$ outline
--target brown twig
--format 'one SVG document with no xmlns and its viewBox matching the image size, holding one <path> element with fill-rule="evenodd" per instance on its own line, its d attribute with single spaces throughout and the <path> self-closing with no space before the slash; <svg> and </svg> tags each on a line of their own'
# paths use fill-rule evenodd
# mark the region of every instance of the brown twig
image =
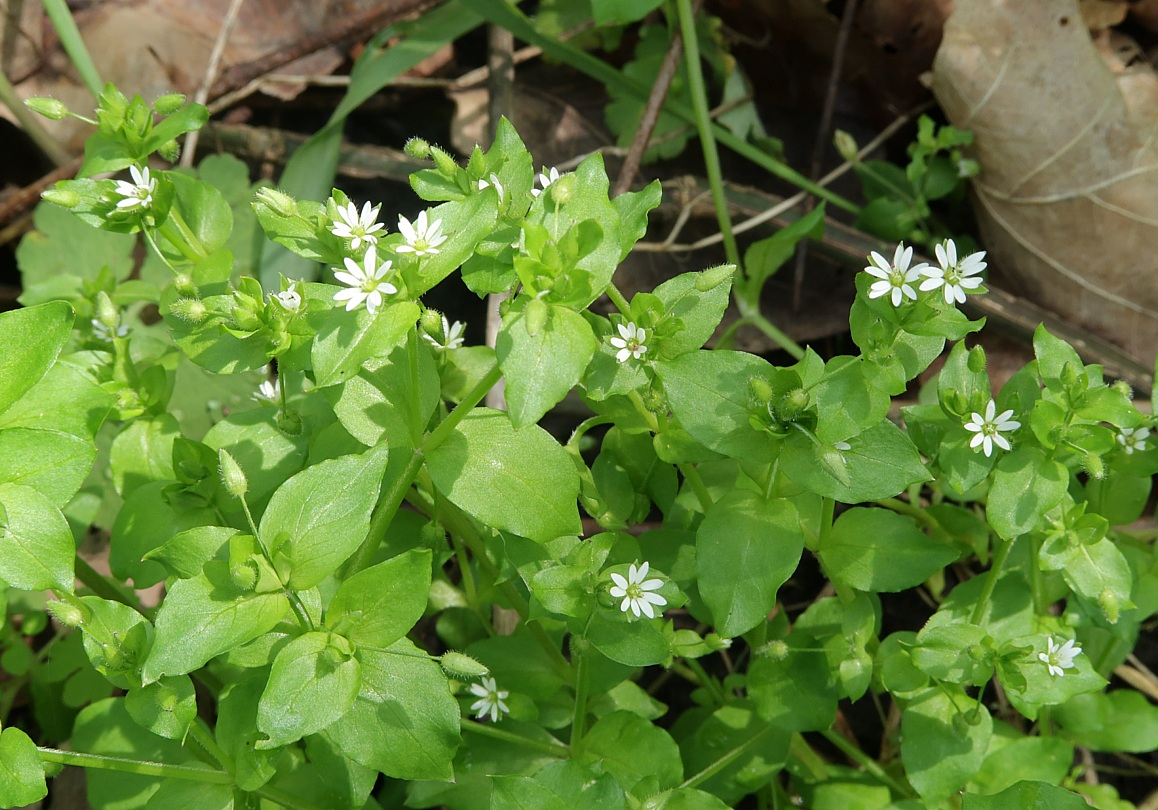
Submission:
<svg viewBox="0 0 1158 810">
<path fill-rule="evenodd" d="M 55 169 L 33 183 L 18 190 L 0 202 L 0 226 L 4 225 L 31 209 L 39 202 L 41 193 L 58 181 L 74 177 L 82 163 L 82 158 L 78 157 Z"/>
<path fill-rule="evenodd" d="M 244 0 L 232 0 L 223 21 L 210 56 L 202 82 L 194 96 L 194 102 L 204 105 L 208 99 L 209 92 L 217 77 L 225 47 L 235 25 Z M 187 135 L 185 141 L 185 152 L 181 157 L 180 166 L 191 168 L 199 137 L 199 130 L 194 130 Z"/>
<path fill-rule="evenodd" d="M 212 99 L 242 87 L 254 80 L 276 70 L 293 61 L 328 47 L 345 47 L 366 37 L 367 32 L 376 32 L 390 24 L 416 16 L 440 4 L 442 0 L 390 0 L 358 14 L 351 15 L 330 26 L 289 45 L 245 63 L 233 66 L 224 72 L 214 84 L 209 94 Z"/>
</svg>

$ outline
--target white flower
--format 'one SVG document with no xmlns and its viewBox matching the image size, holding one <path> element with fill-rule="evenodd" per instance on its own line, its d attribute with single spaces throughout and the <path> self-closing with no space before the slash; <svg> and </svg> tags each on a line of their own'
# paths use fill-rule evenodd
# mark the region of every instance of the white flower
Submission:
<svg viewBox="0 0 1158 810">
<path fill-rule="evenodd" d="M 501 202 L 504 196 L 504 189 L 496 174 L 491 173 L 488 179 L 480 179 L 478 182 L 478 186 L 479 190 L 483 190 L 489 187 L 493 186 L 495 189 Z"/>
<path fill-rule="evenodd" d="M 335 270 L 335 279 L 349 287 L 335 294 L 334 301 L 346 301 L 346 310 L 351 311 L 365 301 L 367 309 L 372 315 L 383 302 L 383 294 L 391 295 L 397 292 L 397 288 L 384 279 L 393 264 L 389 260 L 380 265 L 377 261 L 376 247 L 372 245 L 367 251 L 361 267 L 350 257 L 344 259 L 346 271 Z"/>
<path fill-rule="evenodd" d="M 451 350 L 459 348 L 464 344 L 464 336 L 466 324 L 456 320 L 450 324 L 444 314 L 441 319 L 442 327 L 443 342 L 426 332 L 422 332 L 422 337 L 434 348 L 442 350 Z"/>
<path fill-rule="evenodd" d="M 940 267 L 927 266 L 921 270 L 921 274 L 927 277 L 918 289 L 925 291 L 941 288 L 946 303 L 964 303 L 966 299 L 966 290 L 974 290 L 981 286 L 983 280 L 976 276 L 988 266 L 983 260 L 986 254 L 984 251 L 970 254 L 958 262 L 955 243 L 950 239 L 934 248 Z"/>
<path fill-rule="evenodd" d="M 1122 445 L 1127 455 L 1132 454 L 1135 450 L 1142 451 L 1147 450 L 1146 439 L 1150 436 L 1149 428 L 1143 427 L 1137 429 L 1125 428 L 1121 428 L 1117 438 L 1118 443 Z"/>
<path fill-rule="evenodd" d="M 123 338 L 128 334 L 128 326 L 120 323 L 119 320 L 114 329 L 111 329 L 102 322 L 96 319 L 91 320 L 94 337 L 103 342 L 112 342 L 114 337 Z"/>
<path fill-rule="evenodd" d="M 278 380 L 271 381 L 267 379 L 260 384 L 257 392 L 251 398 L 258 402 L 265 402 L 275 404 L 280 404 L 280 389 Z"/>
<path fill-rule="evenodd" d="M 644 581 L 649 569 L 649 563 L 645 561 L 638 568 L 634 563 L 629 566 L 627 579 L 616 573 L 611 573 L 610 576 L 614 584 L 610 589 L 611 597 L 623 599 L 619 609 L 624 612 L 630 611 L 637 617 L 644 613 L 649 619 L 655 616 L 653 605 L 662 607 L 668 603 L 663 596 L 653 592 L 659 589 L 664 584 L 661 579 L 656 578 Z"/>
<path fill-rule="evenodd" d="M 113 213 L 147 209 L 151 204 L 156 185 L 156 179 L 151 177 L 149 167 L 140 169 L 135 165 L 131 165 L 129 169 L 133 182 L 118 180 L 114 192 L 124 198 L 116 203 L 117 211 Z"/>
<path fill-rule="evenodd" d="M 893 307 L 899 307 L 905 297 L 915 301 L 918 295 L 911 285 L 919 280 L 922 271 L 929 266 L 925 263 L 909 268 L 913 253 L 913 247 L 906 248 L 901 242 L 897 247 L 891 264 L 880 254 L 875 251 L 871 252 L 870 265 L 864 268 L 865 272 L 880 280 L 873 283 L 869 290 L 869 298 L 878 298 L 890 293 Z"/>
<path fill-rule="evenodd" d="M 971 414 L 971 420 L 964 424 L 965 429 L 976 434 L 970 441 L 970 447 L 975 449 L 981 446 L 986 457 L 990 457 L 994 443 L 1004 450 L 1010 450 L 1011 446 L 1008 440 L 1000 434 L 1000 431 L 1012 431 L 1021 427 L 1021 423 L 1010 418 L 1013 414 L 1012 408 L 997 415 L 995 402 L 991 399 L 986 407 L 984 418 L 978 411 Z"/>
<path fill-rule="evenodd" d="M 405 243 L 395 248 L 396 253 L 412 253 L 417 257 L 439 254 L 438 246 L 447 241 L 447 237 L 440 232 L 441 220 L 436 220 L 432 223 L 428 222 L 427 212 L 425 210 L 419 213 L 413 224 L 404 217 L 399 216 L 398 229 L 405 239 Z"/>
<path fill-rule="evenodd" d="M 557 168 L 552 167 L 549 170 L 545 169 L 537 175 L 536 180 L 541 186 L 541 189 L 532 187 L 531 191 L 532 195 L 536 197 L 549 187 L 554 181 L 558 180 L 561 175 Z"/>
<path fill-rule="evenodd" d="M 647 351 L 646 341 L 647 337 L 646 330 L 638 327 L 633 321 L 616 326 L 621 337 L 612 337 L 608 340 L 612 346 L 619 350 L 616 355 L 616 359 L 621 363 L 626 362 L 629 358 L 640 359 Z"/>
<path fill-rule="evenodd" d="M 1074 640 L 1067 640 L 1064 644 L 1058 645 L 1050 636 L 1047 640 L 1047 652 L 1038 653 L 1038 659 L 1047 665 L 1050 676 L 1064 676 L 1064 670 L 1075 667 L 1074 658 L 1082 652 L 1081 648 L 1075 646 Z"/>
<path fill-rule="evenodd" d="M 476 712 L 476 717 L 480 720 L 484 719 L 489 715 L 492 722 L 498 722 L 500 716 L 509 713 L 509 708 L 504 701 L 510 693 L 506 690 L 498 690 L 495 679 L 483 676 L 480 683 L 474 683 L 470 685 L 470 692 L 480 698 L 471 705 L 470 710 Z"/>
<path fill-rule="evenodd" d="M 340 238 L 351 240 L 351 249 L 357 251 L 363 242 L 370 245 L 376 245 L 379 238 L 373 234 L 385 228 L 383 224 L 376 222 L 381 205 L 372 208 L 369 202 L 364 203 L 360 216 L 354 203 L 349 202 L 344 206 L 337 207 L 337 212 L 342 222 L 335 221 L 331 233 Z"/>
<path fill-rule="evenodd" d="M 276 301 L 281 307 L 290 312 L 296 312 L 300 309 L 302 301 L 301 295 L 295 289 L 296 285 L 291 285 L 289 289 L 278 293 L 271 293 L 270 296 L 271 301 Z"/>
</svg>

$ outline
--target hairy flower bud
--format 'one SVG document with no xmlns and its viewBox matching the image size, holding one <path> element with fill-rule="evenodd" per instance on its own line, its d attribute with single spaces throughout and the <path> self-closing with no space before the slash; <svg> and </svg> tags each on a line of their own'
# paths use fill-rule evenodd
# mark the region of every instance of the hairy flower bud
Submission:
<svg viewBox="0 0 1158 810">
<path fill-rule="evenodd" d="M 181 148 L 180 144 L 177 140 L 173 139 L 164 143 L 158 148 L 158 152 L 163 159 L 171 163 L 175 163 L 180 158 L 181 152 Z"/>
<path fill-rule="evenodd" d="M 979 345 L 969 350 L 967 357 L 967 365 L 970 371 L 974 373 L 981 373 L 986 370 L 987 362 L 984 348 Z"/>
<path fill-rule="evenodd" d="M 848 132 L 838 129 L 834 134 L 833 141 L 838 152 L 844 160 L 854 163 L 857 161 L 858 146 L 856 140 Z"/>
<path fill-rule="evenodd" d="M 219 452 L 219 466 L 221 477 L 227 491 L 239 499 L 243 498 L 247 491 L 248 485 L 246 475 L 234 458 L 223 447 Z"/>
<path fill-rule="evenodd" d="M 729 264 L 724 264 L 711 268 L 709 268 L 697 274 L 695 282 L 695 287 L 698 292 L 707 292 L 728 281 L 735 275 L 735 265 Z"/>
<path fill-rule="evenodd" d="M 451 650 L 444 653 L 439 659 L 440 666 L 448 676 L 460 679 L 472 679 L 487 675 L 491 672 L 485 665 L 468 655 Z"/>
<path fill-rule="evenodd" d="M 70 190 L 57 188 L 55 189 L 48 189 L 41 194 L 42 199 L 60 206 L 67 208 L 73 208 L 80 204 L 81 200 L 78 194 Z"/>
<path fill-rule="evenodd" d="M 153 110 L 159 114 L 167 116 L 177 112 L 186 104 L 186 95 L 179 93 L 170 93 L 158 97 L 153 103 Z"/>
<path fill-rule="evenodd" d="M 292 196 L 278 189 L 271 187 L 262 187 L 255 192 L 256 202 L 264 204 L 276 213 L 284 217 L 291 217 L 297 214 L 297 202 Z"/>
<path fill-rule="evenodd" d="M 52 600 L 46 603 L 46 610 L 59 622 L 66 627 L 79 628 L 91 617 L 91 612 L 81 603 Z"/>
<path fill-rule="evenodd" d="M 179 298 L 170 305 L 169 310 L 174 316 L 193 324 L 199 324 L 205 321 L 209 313 L 207 306 L 200 299 L 192 298 Z"/>
<path fill-rule="evenodd" d="M 778 639 L 768 642 L 756 651 L 756 656 L 765 657 L 778 661 L 786 660 L 790 652 L 787 642 Z"/>
<path fill-rule="evenodd" d="M 575 176 L 570 173 L 561 177 L 550 185 L 548 191 L 550 195 L 552 202 L 559 206 L 565 204 L 573 197 L 575 188 L 576 181 Z"/>
<path fill-rule="evenodd" d="M 24 100 L 25 106 L 37 113 L 51 120 L 62 120 L 71 113 L 63 103 L 56 99 L 44 97 L 34 97 Z"/>
<path fill-rule="evenodd" d="M 534 337 L 540 332 L 545 325 L 549 315 L 549 309 L 546 303 L 541 299 L 536 297 L 531 299 L 527 305 L 525 313 L 525 322 L 526 330 L 529 336 Z"/>
<path fill-rule="evenodd" d="M 441 344 L 445 342 L 445 336 L 443 333 L 443 317 L 441 313 L 433 309 L 427 309 L 422 313 L 420 321 L 421 327 L 423 332 L 433 338 Z"/>
<path fill-rule="evenodd" d="M 412 137 L 406 143 L 404 147 L 404 152 L 409 156 L 418 160 L 424 160 L 429 158 L 431 154 L 431 145 L 426 141 L 417 137 Z"/>
<path fill-rule="evenodd" d="M 432 157 L 439 172 L 448 178 L 452 178 L 457 172 L 458 166 L 454 159 L 447 153 L 439 147 L 433 145 L 430 149 L 430 157 Z"/>
<path fill-rule="evenodd" d="M 767 380 L 762 377 L 756 375 L 748 378 L 748 388 L 749 394 L 755 402 L 762 406 L 766 406 L 771 400 L 773 395 L 773 391 Z"/>
<path fill-rule="evenodd" d="M 119 313 L 117 308 L 105 291 L 101 290 L 97 294 L 95 302 L 95 319 L 110 330 L 115 330 L 119 323 Z"/>
</svg>

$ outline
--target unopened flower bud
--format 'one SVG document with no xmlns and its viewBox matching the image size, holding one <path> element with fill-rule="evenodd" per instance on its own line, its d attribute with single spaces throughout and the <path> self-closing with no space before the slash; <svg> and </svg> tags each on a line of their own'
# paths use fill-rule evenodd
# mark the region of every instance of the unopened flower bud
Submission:
<svg viewBox="0 0 1158 810">
<path fill-rule="evenodd" d="M 857 160 L 858 146 L 855 139 L 848 132 L 838 129 L 834 134 L 834 144 L 838 152 L 844 160 L 855 163 Z"/>
<path fill-rule="evenodd" d="M 44 191 L 41 195 L 42 199 L 60 206 L 67 208 L 73 208 L 80 204 L 81 200 L 80 196 L 73 191 L 66 189 L 55 188 Z"/>
<path fill-rule="evenodd" d="M 796 388 L 791 391 L 783 398 L 780 413 L 781 417 L 786 421 L 790 421 L 794 419 L 807 408 L 810 401 L 810 397 L 808 393 L 800 388 Z"/>
<path fill-rule="evenodd" d="M 181 295 L 195 297 L 198 295 L 198 291 L 191 275 L 186 272 L 178 272 L 174 277 L 174 287 Z"/>
<path fill-rule="evenodd" d="M 291 408 L 278 410 L 277 419 L 277 425 L 279 430 L 287 436 L 298 436 L 302 434 L 303 424 L 300 414 L 295 410 Z"/>
<path fill-rule="evenodd" d="M 767 380 L 759 376 L 751 376 L 748 381 L 748 390 L 750 395 L 755 402 L 762 406 L 766 406 L 771 400 L 773 395 L 773 391 Z"/>
<path fill-rule="evenodd" d="M 756 654 L 762 657 L 766 657 L 776 661 L 782 661 L 786 659 L 790 653 L 790 649 L 787 642 L 778 639 L 768 642 L 757 650 Z"/>
<path fill-rule="evenodd" d="M 70 112 L 64 104 L 56 99 L 44 97 L 35 97 L 24 100 L 25 106 L 37 113 L 51 120 L 61 120 L 68 116 Z"/>
<path fill-rule="evenodd" d="M 567 174 L 562 176 L 551 184 L 548 190 L 551 197 L 552 202 L 558 205 L 566 204 L 573 197 L 574 193 L 576 180 L 574 174 Z"/>
<path fill-rule="evenodd" d="M 248 488 L 246 475 L 234 458 L 223 447 L 219 452 L 219 460 L 220 474 L 227 491 L 239 499 L 244 497 Z"/>
<path fill-rule="evenodd" d="M 1120 614 L 1120 601 L 1117 596 L 1108 588 L 1101 591 L 1097 598 L 1097 602 L 1109 623 L 1116 623 Z"/>
<path fill-rule="evenodd" d="M 469 655 L 452 650 L 446 652 L 440 656 L 439 661 L 441 667 L 448 676 L 460 679 L 472 679 L 487 675 L 491 672 L 486 666 Z"/>
<path fill-rule="evenodd" d="M 1077 383 L 1079 379 L 1079 374 L 1073 363 L 1067 362 L 1063 367 L 1060 374 L 1060 380 L 1066 388 L 1073 388 Z"/>
<path fill-rule="evenodd" d="M 199 324 L 205 321 L 209 313 L 207 306 L 200 299 L 192 298 L 179 298 L 170 305 L 169 310 L 174 316 L 193 324 Z"/>
<path fill-rule="evenodd" d="M 1101 480 L 1105 478 L 1105 466 L 1100 456 L 1094 453 L 1086 453 L 1082 463 L 1083 468 L 1090 477 L 1097 480 Z"/>
<path fill-rule="evenodd" d="M 954 388 L 950 388 L 944 392 L 942 398 L 945 406 L 951 415 L 962 417 L 970 413 L 969 404 L 964 395 L 958 390 Z"/>
<path fill-rule="evenodd" d="M 536 297 L 531 299 L 527 305 L 525 313 L 525 319 L 526 330 L 529 336 L 534 337 L 540 332 L 545 325 L 549 315 L 549 309 L 546 303 L 541 299 Z"/>
<path fill-rule="evenodd" d="M 433 145 L 430 149 L 430 156 L 434 160 L 437 170 L 446 177 L 451 178 L 457 173 L 458 166 L 454 159 L 442 149 Z"/>
<path fill-rule="evenodd" d="M 486 173 L 486 159 L 480 147 L 477 144 L 472 151 L 467 164 L 467 172 L 473 177 L 484 177 Z"/>
<path fill-rule="evenodd" d="M 59 601 L 53 600 L 46 603 L 46 609 L 58 622 L 66 627 L 79 628 L 91 617 L 91 613 L 82 603 Z"/>
<path fill-rule="evenodd" d="M 175 163 L 180 158 L 181 152 L 181 146 L 177 140 L 173 139 L 163 144 L 158 148 L 158 152 L 163 159 L 171 163 Z"/>
<path fill-rule="evenodd" d="M 177 112 L 186 104 L 186 95 L 179 93 L 170 93 L 158 97 L 153 103 L 153 110 L 159 114 L 167 116 Z"/>
<path fill-rule="evenodd" d="M 284 217 L 291 217 L 297 214 L 297 204 L 294 198 L 281 190 L 271 187 L 262 187 L 255 194 L 256 202 L 263 204 L 278 214 Z"/>
<path fill-rule="evenodd" d="M 97 294 L 95 302 L 95 319 L 110 330 L 115 330 L 119 323 L 119 313 L 117 308 L 105 291 L 101 290 Z"/>
<path fill-rule="evenodd" d="M 707 634 L 703 640 L 708 647 L 714 651 L 720 651 L 730 649 L 732 645 L 732 639 L 728 638 L 724 638 L 713 632 Z"/>
<path fill-rule="evenodd" d="M 1130 385 L 1125 380 L 1116 380 L 1110 387 L 1129 398 L 1129 399 L 1133 399 L 1134 393 Z"/>
<path fill-rule="evenodd" d="M 726 282 L 734 276 L 735 272 L 735 265 L 725 264 L 704 270 L 696 275 L 695 286 L 696 290 L 700 292 L 707 292 Z"/>
<path fill-rule="evenodd" d="M 406 143 L 404 147 L 404 152 L 409 156 L 415 159 L 422 160 L 428 159 L 431 154 L 431 147 L 429 143 L 423 139 L 416 137 L 412 137 Z"/>
<path fill-rule="evenodd" d="M 984 348 L 979 345 L 968 351 L 967 362 L 968 369 L 972 372 L 978 374 L 985 371 L 987 363 Z"/>
<path fill-rule="evenodd" d="M 443 317 L 441 313 L 433 309 L 426 309 L 421 316 L 420 322 L 423 332 L 441 343 L 446 339 L 443 333 Z"/>
</svg>

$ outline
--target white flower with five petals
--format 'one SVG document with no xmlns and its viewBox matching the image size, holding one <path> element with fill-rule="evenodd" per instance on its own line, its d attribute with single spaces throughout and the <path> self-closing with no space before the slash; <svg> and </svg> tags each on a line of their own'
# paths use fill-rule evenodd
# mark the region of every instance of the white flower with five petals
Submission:
<svg viewBox="0 0 1158 810">
<path fill-rule="evenodd" d="M 625 324 L 618 324 L 617 327 L 620 337 L 612 337 L 608 340 L 612 346 L 619 350 L 616 355 L 617 361 L 621 363 L 626 362 L 630 357 L 639 360 L 647 351 L 646 341 L 647 337 L 646 330 L 638 327 L 633 321 Z"/>
<path fill-rule="evenodd" d="M 128 212 L 147 209 L 152 204 L 152 196 L 156 186 L 156 179 L 151 176 L 149 167 L 139 168 L 135 165 L 131 165 L 129 169 L 133 182 L 118 180 L 114 192 L 123 198 L 116 203 L 116 211 L 111 213 Z"/>
<path fill-rule="evenodd" d="M 334 221 L 331 233 L 340 238 L 351 240 L 351 250 L 356 251 L 360 248 L 363 242 L 370 245 L 376 245 L 378 240 L 376 233 L 384 229 L 384 225 L 376 221 L 381 205 L 372 208 L 369 202 L 365 202 L 360 215 L 354 203 L 349 202 L 344 206 L 337 206 L 337 212 L 341 221 Z"/>
<path fill-rule="evenodd" d="M 986 254 L 984 251 L 970 254 L 959 261 L 954 240 L 950 239 L 934 248 L 940 267 L 927 266 L 920 271 L 927 279 L 918 287 L 922 291 L 941 289 L 946 304 L 961 303 L 966 302 L 966 291 L 974 291 L 982 285 L 983 279 L 978 276 L 988 265 L 983 261 Z"/>
<path fill-rule="evenodd" d="M 918 295 L 912 285 L 920 279 L 921 273 L 928 266 L 925 262 L 910 268 L 913 252 L 913 247 L 906 247 L 901 242 L 896 249 L 892 263 L 879 253 L 871 252 L 870 264 L 863 269 L 878 280 L 869 287 L 869 297 L 874 299 L 890 294 L 893 306 L 898 307 L 906 297 L 915 301 Z"/>
<path fill-rule="evenodd" d="M 451 350 L 459 348 L 464 344 L 466 324 L 456 320 L 451 324 L 444 314 L 441 318 L 442 326 L 442 341 L 426 332 L 421 333 L 424 340 L 435 349 L 444 350 Z"/>
<path fill-rule="evenodd" d="M 645 561 L 638 567 L 634 563 L 629 566 L 627 579 L 614 571 L 610 576 L 614 584 L 609 591 L 612 597 L 623 600 L 620 606 L 621 611 L 626 613 L 630 610 L 635 616 L 646 615 L 649 619 L 655 616 L 654 606 L 663 608 L 668 602 L 663 596 L 653 592 L 663 586 L 663 580 L 656 578 L 645 580 L 649 569 L 649 563 Z"/>
<path fill-rule="evenodd" d="M 994 401 L 990 400 L 986 407 L 984 418 L 979 412 L 972 412 L 970 421 L 964 424 L 965 429 L 975 434 L 970 442 L 970 448 L 977 449 L 980 445 L 986 457 L 991 457 L 994 443 L 1003 450 L 1010 450 L 1011 446 L 1007 438 L 1001 435 L 1002 431 L 1008 432 L 1016 430 L 1021 427 L 1021 423 L 1010 418 L 1014 413 L 1012 409 L 1005 410 L 1000 415 L 996 414 L 996 406 Z"/>
<path fill-rule="evenodd" d="M 417 257 L 439 254 L 438 247 L 447 241 L 447 236 L 441 234 L 441 219 L 429 223 L 427 211 L 422 210 L 412 224 L 407 218 L 399 216 L 398 229 L 405 239 L 405 243 L 396 247 L 395 252 L 400 254 L 407 253 L 412 253 Z"/>
<path fill-rule="evenodd" d="M 388 260 L 379 265 L 377 258 L 376 247 L 372 245 L 366 252 L 361 266 L 348 256 L 344 261 L 346 271 L 335 270 L 335 279 L 348 287 L 335 294 L 334 301 L 346 301 L 346 311 L 352 311 L 364 302 L 368 311 L 373 314 L 383 302 L 383 295 L 391 295 L 397 292 L 397 288 L 385 279 L 392 266 L 392 262 Z"/>
<path fill-rule="evenodd" d="M 1123 447 L 1126 454 L 1131 455 L 1135 450 L 1144 451 L 1147 449 L 1146 440 L 1150 435 L 1150 430 L 1145 427 L 1135 429 L 1127 428 L 1121 428 L 1117 436 L 1117 442 Z"/>
<path fill-rule="evenodd" d="M 544 168 L 536 177 L 536 181 L 540 184 L 541 188 L 536 188 L 532 187 L 531 191 L 532 195 L 536 197 L 549 187 L 552 183 L 559 179 L 561 175 L 557 168 L 553 167 L 549 169 Z"/>
<path fill-rule="evenodd" d="M 1064 670 L 1075 667 L 1074 658 L 1082 652 L 1082 648 L 1075 646 L 1074 640 L 1070 639 L 1059 645 L 1050 636 L 1047 640 L 1047 652 L 1038 653 L 1038 659 L 1047 665 L 1049 674 L 1055 677 L 1064 675 Z"/>
<path fill-rule="evenodd" d="M 284 309 L 289 312 L 296 312 L 301 308 L 302 300 L 300 293 L 296 289 L 296 284 L 292 284 L 288 289 L 277 293 L 270 293 L 270 300 L 275 301 Z"/>
<path fill-rule="evenodd" d="M 501 716 L 509 713 L 509 708 L 504 701 L 509 695 L 508 690 L 499 690 L 494 678 L 483 676 L 480 683 L 470 684 L 470 692 L 479 699 L 472 704 L 470 710 L 476 712 L 476 718 L 481 720 L 489 716 L 492 722 L 498 722 Z"/>
</svg>

